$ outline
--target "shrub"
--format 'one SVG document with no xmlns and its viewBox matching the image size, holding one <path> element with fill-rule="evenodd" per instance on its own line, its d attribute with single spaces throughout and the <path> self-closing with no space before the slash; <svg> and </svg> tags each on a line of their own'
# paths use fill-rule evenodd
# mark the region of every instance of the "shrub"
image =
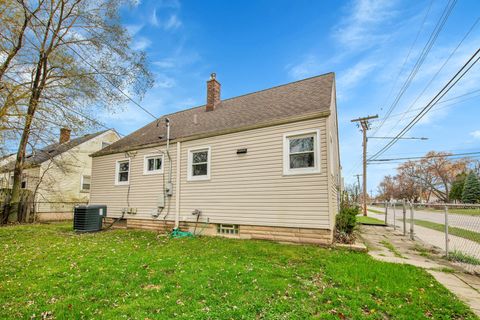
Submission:
<svg viewBox="0 0 480 320">
<path fill-rule="evenodd" d="M 350 207 L 342 206 L 339 213 L 336 217 L 335 233 L 335 237 L 338 242 L 349 243 L 353 242 L 355 239 L 354 235 L 354 231 L 356 226 L 356 216 L 361 212 L 357 206 Z"/>
<path fill-rule="evenodd" d="M 467 177 L 465 181 L 463 190 L 462 195 L 462 201 L 465 203 L 478 203 L 480 198 L 480 183 L 478 179 L 478 178 L 474 172 L 470 172 Z"/>
</svg>

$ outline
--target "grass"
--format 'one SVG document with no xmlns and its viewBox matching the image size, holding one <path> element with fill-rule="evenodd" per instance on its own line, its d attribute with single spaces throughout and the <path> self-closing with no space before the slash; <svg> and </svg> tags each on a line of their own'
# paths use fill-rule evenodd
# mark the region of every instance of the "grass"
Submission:
<svg viewBox="0 0 480 320">
<path fill-rule="evenodd" d="M 397 257 L 406 259 L 397 249 L 393 244 L 386 240 L 383 240 L 379 242 L 384 246 Z"/>
<path fill-rule="evenodd" d="M 454 251 L 449 253 L 447 259 L 451 261 L 461 262 L 470 264 L 475 265 L 480 265 L 480 260 L 476 258 L 464 253 L 460 251 Z"/>
<path fill-rule="evenodd" d="M 431 256 L 432 251 L 426 248 L 421 245 L 417 244 L 415 244 L 412 248 L 412 250 L 417 252 L 420 256 L 427 258 L 430 258 Z"/>
<path fill-rule="evenodd" d="M 445 267 L 440 267 L 438 268 L 430 268 L 430 270 L 437 271 L 445 273 L 449 273 L 451 274 L 455 273 L 455 270 L 451 268 Z"/>
<path fill-rule="evenodd" d="M 377 214 L 385 214 L 385 212 L 383 211 L 378 210 L 374 209 L 367 208 L 369 209 L 366 210 Z"/>
<path fill-rule="evenodd" d="M 408 265 L 389 263 L 373 260 L 368 254 L 308 246 L 288 245 L 269 242 L 204 237 L 184 239 L 170 239 L 148 231 L 117 230 L 79 235 L 72 232 L 70 224 L 61 224 L 0 227 L 0 319 L 50 318 L 66 319 L 167 319 L 175 317 L 181 319 L 356 319 L 477 319 L 468 308 L 424 270 Z"/>
<path fill-rule="evenodd" d="M 364 224 L 385 225 L 385 222 L 381 220 L 366 216 L 360 215 L 356 217 L 357 223 Z"/>
<path fill-rule="evenodd" d="M 461 208 L 449 208 L 448 212 L 453 214 L 472 215 L 480 215 L 480 208 L 463 209 Z"/>
<path fill-rule="evenodd" d="M 480 243 L 480 233 L 456 227 L 453 227 L 449 226 L 449 234 L 452 235 L 460 237 L 473 241 L 477 243 Z M 420 226 L 432 229 L 437 231 L 444 232 L 445 232 L 445 225 L 443 224 L 427 221 L 422 220 L 414 219 L 414 224 Z M 409 223 L 412 220 L 408 219 Z"/>
<path fill-rule="evenodd" d="M 452 214 L 469 215 L 473 216 L 480 215 L 480 208 L 451 208 L 451 206 L 448 210 L 449 213 Z M 444 212 L 444 208 L 442 207 L 416 207 L 415 210 L 419 210 Z"/>
</svg>

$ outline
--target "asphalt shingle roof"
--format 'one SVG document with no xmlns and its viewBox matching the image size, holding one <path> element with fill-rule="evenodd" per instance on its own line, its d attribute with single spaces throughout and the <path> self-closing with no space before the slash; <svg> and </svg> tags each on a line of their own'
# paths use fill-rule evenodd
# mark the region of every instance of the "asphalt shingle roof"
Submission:
<svg viewBox="0 0 480 320">
<path fill-rule="evenodd" d="M 230 129 L 240 128 L 324 111 L 330 110 L 332 95 L 332 88 L 334 84 L 334 73 L 329 73 L 248 94 L 223 100 L 217 105 L 213 111 L 205 112 L 205 105 L 163 116 L 105 148 L 92 155 L 97 156 L 136 149 L 166 142 L 166 134 L 165 117 L 170 119 L 170 140 L 203 134 L 213 134 Z"/>
<path fill-rule="evenodd" d="M 28 154 L 25 159 L 24 166 L 25 168 L 32 167 L 39 165 L 44 162 L 73 148 L 83 143 L 104 133 L 109 130 L 105 130 L 90 134 L 89 134 L 76 138 L 72 139 L 67 142 L 61 144 L 57 142 L 49 145 L 31 154 Z M 1 168 L 0 171 L 11 171 L 14 169 L 15 159 Z"/>
</svg>

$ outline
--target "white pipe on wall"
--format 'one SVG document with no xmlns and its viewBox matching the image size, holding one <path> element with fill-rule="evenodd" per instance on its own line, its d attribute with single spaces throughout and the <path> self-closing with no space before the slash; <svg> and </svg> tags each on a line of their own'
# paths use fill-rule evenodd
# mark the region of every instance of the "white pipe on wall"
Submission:
<svg viewBox="0 0 480 320">
<path fill-rule="evenodd" d="M 181 142 L 177 142 L 177 146 L 176 159 L 177 163 L 176 164 L 176 194 L 176 202 L 175 209 L 176 213 L 175 218 L 175 228 L 179 228 L 180 208 L 180 181 L 181 173 L 180 175 L 181 165 Z"/>
</svg>

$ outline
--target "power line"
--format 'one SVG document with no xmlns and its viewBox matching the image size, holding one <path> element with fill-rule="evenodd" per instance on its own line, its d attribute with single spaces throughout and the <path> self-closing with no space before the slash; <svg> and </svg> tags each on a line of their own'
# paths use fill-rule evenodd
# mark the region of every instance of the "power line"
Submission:
<svg viewBox="0 0 480 320">
<path fill-rule="evenodd" d="M 380 159 L 372 160 L 369 161 L 369 164 L 377 162 L 387 162 L 394 161 L 407 160 L 428 159 L 433 158 L 448 157 L 463 156 L 480 155 L 480 151 L 476 152 L 470 152 L 464 153 L 437 155 L 427 156 L 411 157 L 391 158 Z"/>
<path fill-rule="evenodd" d="M 460 95 L 447 99 L 441 101 L 437 103 L 437 107 L 431 109 L 433 110 L 431 111 L 444 109 L 464 102 L 475 98 L 480 97 L 480 95 L 475 95 L 449 104 L 443 105 L 444 104 L 447 102 L 461 98 L 474 93 L 480 92 L 480 89 L 478 89 L 473 91 Z M 395 119 L 391 119 L 394 118 L 423 109 L 423 107 L 418 107 L 420 108 L 411 109 L 407 111 L 400 113 L 394 114 L 389 117 L 389 120 L 385 121 L 386 123 Z M 413 118 L 414 116 L 410 117 L 404 118 L 402 120 L 409 119 Z M 376 120 L 372 120 L 372 122 L 378 121 Z M 438 105 L 442 105 L 443 106 L 438 107 Z M 399 122 L 400 120 L 395 120 L 395 121 Z M 382 119 L 384 118 L 380 119 L 378 120 L 384 120 Z"/>
<path fill-rule="evenodd" d="M 418 95 L 415 100 L 411 103 L 406 112 L 407 112 L 414 106 L 437 77 L 453 56 L 457 51 L 464 41 L 470 34 L 475 28 L 477 24 L 480 20 L 478 17 L 457 45 L 434 75 L 419 94 Z M 395 123 L 395 125 L 390 129 L 389 133 L 393 131 L 395 131 L 394 130 L 398 124 L 402 122 L 404 118 L 406 113 L 404 113 L 399 121 Z"/>
<path fill-rule="evenodd" d="M 89 66 L 103 78 L 113 87 L 118 90 L 118 91 L 135 105 L 152 117 L 156 120 L 160 120 L 155 115 L 142 106 L 116 85 L 102 73 L 93 65 L 82 56 L 78 51 L 73 48 L 60 37 L 59 40 L 64 44 L 73 52 L 84 62 Z M 27 11 L 34 17 L 44 26 L 48 28 L 49 27 L 32 12 L 25 6 L 24 6 Z"/>
<path fill-rule="evenodd" d="M 394 139 L 393 139 L 386 145 L 371 157 L 369 160 L 373 160 L 382 154 L 397 142 L 399 137 L 401 137 L 405 134 L 428 113 L 439 100 L 443 98 L 465 75 L 478 61 L 480 59 L 480 49 L 478 49 L 468 60 L 461 68 L 442 88 L 434 97 L 417 115 L 405 128 L 398 133 Z M 475 56 L 479 55 L 478 57 Z"/>
<path fill-rule="evenodd" d="M 376 134 L 383 125 L 385 121 L 390 115 L 396 107 L 418 72 L 420 68 L 423 64 L 430 51 L 443 28 L 451 13 L 453 9 L 456 4 L 457 0 L 450 0 L 447 4 L 442 13 L 438 21 L 427 42 L 424 46 L 421 53 L 407 78 L 401 88 L 394 100 L 387 111 L 383 120 L 379 127 L 375 130 L 373 134 Z"/>
<path fill-rule="evenodd" d="M 51 99 L 47 97 L 43 96 L 42 95 L 42 99 L 46 100 L 57 107 L 64 108 L 71 112 L 76 114 L 99 126 L 103 128 L 108 130 L 113 129 L 108 127 L 104 124 L 78 111 L 66 106 L 62 104 L 62 105 Z M 29 89 L 31 88 L 25 83 L 22 83 L 16 80 L 9 76 L 9 75 L 5 74 L 4 76 L 12 81 Z M 117 131 L 118 132 L 120 136 L 126 136 L 124 135 Z"/>
<path fill-rule="evenodd" d="M 388 95 L 387 96 L 384 102 L 386 104 L 393 92 L 394 89 L 399 80 L 400 76 L 403 72 L 407 62 L 411 55 L 412 51 L 416 44 L 420 34 L 424 27 L 426 21 L 431 9 L 433 2 L 433 0 L 431 0 L 427 8 L 426 12 L 419 29 L 418 30 L 416 34 L 415 38 L 410 47 L 408 52 L 398 73 Z M 373 132 L 376 133 L 377 131 Z"/>
<path fill-rule="evenodd" d="M 428 138 L 424 137 L 402 137 L 398 139 L 413 140 L 428 140 Z M 368 139 L 393 139 L 396 137 L 380 137 L 370 136 L 372 137 L 368 137 Z"/>
<path fill-rule="evenodd" d="M 363 144 L 362 142 L 363 150 L 363 210 L 365 217 L 367 214 L 367 202 L 366 198 L 367 194 L 367 142 L 368 140 L 366 134 L 370 127 L 369 120 L 378 118 L 378 115 L 363 117 L 351 120 L 351 122 L 356 122 L 361 129 L 363 138 Z"/>
</svg>

